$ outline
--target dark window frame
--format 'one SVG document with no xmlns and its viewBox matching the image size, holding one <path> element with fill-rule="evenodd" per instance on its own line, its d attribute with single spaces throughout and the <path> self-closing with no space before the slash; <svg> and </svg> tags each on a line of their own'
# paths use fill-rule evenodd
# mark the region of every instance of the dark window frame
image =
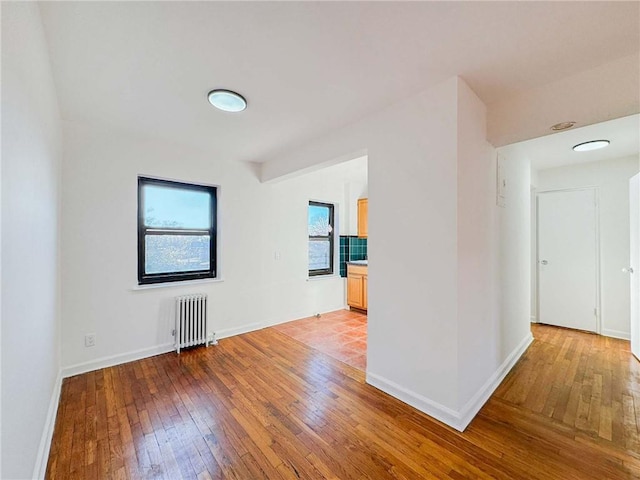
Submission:
<svg viewBox="0 0 640 480">
<path fill-rule="evenodd" d="M 138 182 L 138 285 L 144 285 L 216 278 L 217 260 L 217 187 L 213 186 L 197 184 L 139 176 Z M 184 190 L 207 192 L 210 196 L 211 226 L 207 229 L 202 229 L 166 227 L 148 227 L 144 225 L 144 195 L 143 190 L 144 185 L 156 185 Z M 145 240 L 147 235 L 187 235 L 210 236 L 209 266 L 208 270 L 201 270 L 185 272 L 166 272 L 149 274 L 145 273 L 146 255 L 146 244 Z"/>
<path fill-rule="evenodd" d="M 331 229 L 328 235 L 314 236 L 308 234 L 308 245 L 313 241 L 325 241 L 329 240 L 330 248 L 330 261 L 329 268 L 321 269 L 308 269 L 308 273 L 309 277 L 325 275 L 333 275 L 334 271 L 334 260 L 335 252 L 334 248 L 335 240 L 335 205 L 329 203 L 314 201 L 308 201 L 308 207 L 313 206 L 326 207 L 329 209 L 329 224 Z M 307 209 L 307 224 L 308 222 L 308 208 Z"/>
</svg>

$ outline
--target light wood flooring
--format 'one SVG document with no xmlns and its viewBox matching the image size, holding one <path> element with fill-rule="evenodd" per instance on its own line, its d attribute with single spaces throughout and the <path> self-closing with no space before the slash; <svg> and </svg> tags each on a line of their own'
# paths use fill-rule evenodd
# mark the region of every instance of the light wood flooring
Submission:
<svg viewBox="0 0 640 480">
<path fill-rule="evenodd" d="M 180 355 L 166 354 L 65 379 L 47 471 L 48 479 L 142 478 L 189 479 L 227 478 L 243 480 L 266 479 L 486 479 L 617 479 L 640 478 L 640 456 L 638 449 L 640 364 L 630 356 L 628 343 L 587 334 L 537 325 L 532 328 L 537 339 L 464 433 L 459 433 L 364 383 L 364 373 L 305 345 L 272 328 L 222 340 L 218 346 L 187 351 Z"/>
<path fill-rule="evenodd" d="M 536 340 L 514 370 L 495 392 L 494 396 L 516 407 L 538 414 L 575 429 L 585 435 L 602 438 L 623 449 L 640 452 L 640 362 L 630 354 L 630 342 L 573 330 L 543 325 L 533 325 L 533 332 Z"/>
</svg>

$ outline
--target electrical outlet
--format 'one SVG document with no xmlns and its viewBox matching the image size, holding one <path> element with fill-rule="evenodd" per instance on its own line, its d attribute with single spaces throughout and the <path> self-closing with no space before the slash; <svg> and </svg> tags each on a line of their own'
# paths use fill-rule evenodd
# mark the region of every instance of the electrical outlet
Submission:
<svg viewBox="0 0 640 480">
<path fill-rule="evenodd" d="M 94 333 L 89 334 L 85 335 L 85 347 L 91 347 L 95 346 L 96 338 L 96 334 Z"/>
</svg>

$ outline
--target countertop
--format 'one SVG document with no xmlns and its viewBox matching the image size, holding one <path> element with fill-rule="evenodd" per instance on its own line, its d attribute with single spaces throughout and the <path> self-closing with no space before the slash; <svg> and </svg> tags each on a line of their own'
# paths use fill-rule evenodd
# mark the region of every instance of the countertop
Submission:
<svg viewBox="0 0 640 480">
<path fill-rule="evenodd" d="M 346 262 L 347 264 L 364 266 L 368 266 L 368 260 L 352 260 Z"/>
</svg>

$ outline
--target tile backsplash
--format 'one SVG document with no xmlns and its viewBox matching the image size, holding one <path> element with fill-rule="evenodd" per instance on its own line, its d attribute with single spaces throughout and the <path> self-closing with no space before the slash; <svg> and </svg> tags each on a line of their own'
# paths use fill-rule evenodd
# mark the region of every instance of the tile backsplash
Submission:
<svg viewBox="0 0 640 480">
<path fill-rule="evenodd" d="M 356 236 L 340 236 L 340 260 L 339 265 L 341 277 L 346 277 L 347 273 L 346 270 L 346 262 L 354 260 L 361 260 L 368 259 L 367 252 L 367 238 L 359 238 Z"/>
</svg>

